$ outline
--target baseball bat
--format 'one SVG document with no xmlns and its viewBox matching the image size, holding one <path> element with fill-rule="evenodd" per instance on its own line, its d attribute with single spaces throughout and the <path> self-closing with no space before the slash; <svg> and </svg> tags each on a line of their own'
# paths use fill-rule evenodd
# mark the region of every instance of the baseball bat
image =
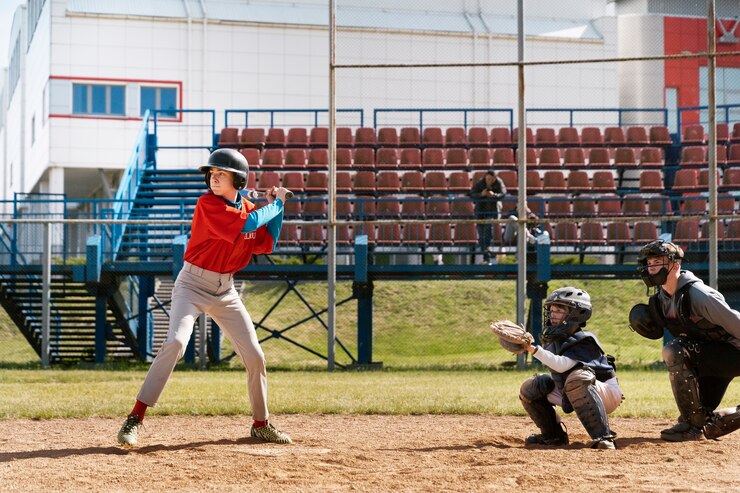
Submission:
<svg viewBox="0 0 740 493">
<path fill-rule="evenodd" d="M 253 199 L 262 198 L 266 196 L 266 192 L 263 192 L 255 190 L 241 190 L 242 195 L 249 199 Z M 292 191 L 287 191 L 285 196 L 287 200 L 291 199 L 294 195 Z"/>
</svg>

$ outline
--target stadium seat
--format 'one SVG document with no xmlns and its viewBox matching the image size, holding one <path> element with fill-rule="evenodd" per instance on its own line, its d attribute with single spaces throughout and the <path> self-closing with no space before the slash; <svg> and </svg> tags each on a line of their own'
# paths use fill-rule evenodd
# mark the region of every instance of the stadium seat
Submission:
<svg viewBox="0 0 740 493">
<path fill-rule="evenodd" d="M 717 202 L 717 212 L 720 214 L 730 214 L 738 212 L 735 203 L 735 197 L 728 195 L 718 197 Z M 738 188 L 740 188 L 740 184 L 738 184 Z"/>
<path fill-rule="evenodd" d="M 284 162 L 284 154 L 282 149 L 266 149 L 262 151 L 261 161 L 262 159 L 262 169 L 282 169 Z"/>
<path fill-rule="evenodd" d="M 425 205 L 426 217 L 432 219 L 442 219 L 450 216 L 450 206 L 448 198 L 444 196 L 437 195 L 428 197 Z"/>
<path fill-rule="evenodd" d="M 442 171 L 426 171 L 424 174 L 424 191 L 429 194 L 432 193 L 447 193 L 447 187 L 446 174 Z"/>
<path fill-rule="evenodd" d="M 596 203 L 594 197 L 588 197 L 581 196 L 573 198 L 573 215 L 576 217 L 592 217 L 596 216 Z"/>
<path fill-rule="evenodd" d="M 642 168 L 653 167 L 660 167 L 664 166 L 664 162 L 662 149 L 657 147 L 645 147 L 640 150 L 640 165 Z"/>
<path fill-rule="evenodd" d="M 422 162 L 424 169 L 439 169 L 445 167 L 444 156 L 444 150 L 439 148 L 425 148 L 422 153 Z"/>
<path fill-rule="evenodd" d="M 350 198 L 346 197 L 338 196 L 336 203 L 336 211 L 335 213 L 337 218 L 346 219 L 352 219 L 352 203 Z"/>
<path fill-rule="evenodd" d="M 647 211 L 646 202 L 645 198 L 639 195 L 625 195 L 622 206 L 622 211 L 625 216 L 643 216 L 647 215 Z"/>
<path fill-rule="evenodd" d="M 450 213 L 453 218 L 464 219 L 471 219 L 474 215 L 474 207 L 472 201 L 466 198 L 467 199 L 455 199 L 451 200 L 450 207 Z"/>
<path fill-rule="evenodd" d="M 372 245 L 376 243 L 376 239 L 377 235 L 374 225 L 359 225 L 353 227 L 353 233 L 355 236 L 363 235 L 367 236 L 368 244 Z"/>
<path fill-rule="evenodd" d="M 728 160 L 726 164 L 729 166 L 740 166 L 740 143 L 730 144 Z"/>
<path fill-rule="evenodd" d="M 399 139 L 398 134 L 396 128 L 392 127 L 384 127 L 378 129 L 377 134 L 377 142 L 378 146 L 383 147 L 399 147 Z"/>
<path fill-rule="evenodd" d="M 467 144 L 465 129 L 462 127 L 450 127 L 446 129 L 444 141 L 446 146 L 451 147 L 465 147 Z"/>
<path fill-rule="evenodd" d="M 573 127 L 561 127 L 558 131 L 557 140 L 559 145 L 565 147 L 576 147 L 581 145 L 581 140 L 578 134 L 578 130 Z"/>
<path fill-rule="evenodd" d="M 707 198 L 696 195 L 683 196 L 681 201 L 680 208 L 682 215 L 700 215 L 705 213 L 708 209 L 708 202 Z"/>
<path fill-rule="evenodd" d="M 265 130 L 262 128 L 244 128 L 241 133 L 240 140 L 243 145 L 250 147 L 255 147 L 261 149 L 265 146 L 266 138 Z"/>
<path fill-rule="evenodd" d="M 619 222 L 607 223 L 607 243 L 612 244 L 630 244 L 632 241 L 630 229 L 628 223 Z"/>
<path fill-rule="evenodd" d="M 448 245 L 452 243 L 451 225 L 447 223 L 442 224 L 440 223 L 430 224 L 428 240 L 429 245 L 438 246 Z"/>
<path fill-rule="evenodd" d="M 615 167 L 620 168 L 632 168 L 637 167 L 637 162 L 634 149 L 627 147 L 617 148 L 614 154 L 614 163 Z"/>
<path fill-rule="evenodd" d="M 491 151 L 486 148 L 471 148 L 469 155 L 469 165 L 471 169 L 489 169 L 491 166 Z"/>
<path fill-rule="evenodd" d="M 701 221 L 699 224 L 699 236 L 700 240 L 707 241 L 710 239 L 709 225 L 709 221 Z M 718 220 L 717 225 L 717 234 L 718 240 L 722 240 L 725 236 L 725 228 L 724 222 Z"/>
<path fill-rule="evenodd" d="M 604 131 L 604 142 L 606 146 L 622 146 L 626 144 L 626 138 L 623 129 L 620 127 L 606 127 Z"/>
<path fill-rule="evenodd" d="M 609 151 L 607 148 L 593 148 L 589 150 L 588 165 L 590 168 L 605 167 L 610 167 L 611 161 Z"/>
<path fill-rule="evenodd" d="M 306 199 L 303 205 L 303 217 L 308 220 L 317 220 L 325 218 L 327 215 L 327 203 L 325 199 L 322 198 Z"/>
<path fill-rule="evenodd" d="M 551 218 L 556 217 L 568 217 L 572 216 L 572 209 L 571 204 L 569 199 L 564 197 L 562 198 L 551 198 L 547 200 L 546 208 L 546 212 L 547 216 Z"/>
<path fill-rule="evenodd" d="M 543 218 L 546 214 L 547 204 L 547 200 L 544 198 L 534 196 L 536 197 L 528 197 L 526 201 L 527 208 L 535 215 L 539 218 Z M 511 204 L 511 207 L 504 206 L 503 209 L 511 212 L 507 213 L 503 213 L 505 218 L 512 214 L 516 215 L 516 210 L 517 206 L 516 202 Z"/>
<path fill-rule="evenodd" d="M 355 148 L 353 155 L 353 169 L 358 170 L 375 170 L 375 150 L 371 148 Z"/>
<path fill-rule="evenodd" d="M 352 168 L 352 150 L 348 148 L 337 148 L 336 153 L 336 159 L 337 169 L 343 169 L 347 170 Z"/>
<path fill-rule="evenodd" d="M 572 222 L 565 222 L 563 223 L 557 223 L 553 230 L 553 241 L 554 245 L 571 244 L 575 245 L 578 241 L 578 228 L 576 223 Z"/>
<path fill-rule="evenodd" d="M 284 205 L 284 217 L 287 219 L 299 219 L 302 213 L 303 206 L 302 199 L 295 198 L 287 201 Z"/>
<path fill-rule="evenodd" d="M 729 168 L 724 171 L 724 173 L 722 177 L 722 181 L 719 187 L 720 190 L 737 192 L 740 188 L 740 168 Z"/>
<path fill-rule="evenodd" d="M 532 128 L 528 127 L 526 129 L 526 146 L 534 146 L 535 142 L 534 132 L 533 132 Z M 519 129 L 515 127 L 511 135 L 511 144 L 517 145 L 518 141 L 518 135 Z M 494 145 L 493 130 L 492 132 L 491 144 Z"/>
<path fill-rule="evenodd" d="M 673 144 L 672 139 L 668 127 L 664 126 L 653 126 L 650 128 L 649 135 L 650 145 L 655 146 L 667 146 Z"/>
<path fill-rule="evenodd" d="M 328 127 L 315 127 L 310 129 L 309 136 L 309 145 L 313 147 L 324 147 L 328 146 Z"/>
<path fill-rule="evenodd" d="M 566 182 L 565 177 L 563 171 L 557 170 L 548 170 L 544 172 L 543 181 L 543 192 L 548 193 L 559 192 L 563 192 L 567 190 Z"/>
<path fill-rule="evenodd" d="M 391 192 L 395 193 L 400 192 L 400 178 L 397 171 L 382 171 L 376 174 L 376 191 L 387 193 Z"/>
<path fill-rule="evenodd" d="M 420 131 L 418 127 L 403 127 L 400 131 L 399 147 L 417 147 L 421 146 Z"/>
<path fill-rule="evenodd" d="M 380 148 L 377 150 L 376 161 L 376 167 L 386 169 L 395 169 L 398 167 L 399 159 L 398 150 L 395 148 Z"/>
<path fill-rule="evenodd" d="M 238 150 L 247 160 L 250 167 L 260 168 L 260 151 L 255 148 L 242 148 Z"/>
<path fill-rule="evenodd" d="M 353 203 L 353 217 L 357 220 L 371 220 L 375 218 L 376 205 L 375 198 L 368 196 L 359 196 L 361 197 L 356 197 Z"/>
<path fill-rule="evenodd" d="M 306 168 L 307 158 L 305 149 L 286 149 L 285 156 L 284 169 L 296 169 L 305 170 Z"/>
<path fill-rule="evenodd" d="M 240 144 L 239 135 L 239 129 L 226 127 L 221 130 L 219 137 L 218 146 L 236 146 Z"/>
<path fill-rule="evenodd" d="M 730 138 L 730 142 L 733 143 L 740 143 L 740 122 L 736 122 L 733 126 L 733 130 L 731 135 Z"/>
<path fill-rule="evenodd" d="M 452 171 L 448 177 L 449 181 L 449 185 L 448 189 L 452 192 L 469 192 L 471 188 L 470 178 L 467 171 Z"/>
<path fill-rule="evenodd" d="M 709 186 L 708 173 L 708 169 L 703 169 L 698 172 L 697 187 L 701 190 L 708 190 Z M 721 181 L 720 171 L 716 170 L 715 178 L 718 189 Z M 682 169 L 677 172 L 677 174 L 682 171 L 686 171 L 688 170 Z"/>
<path fill-rule="evenodd" d="M 342 147 L 352 147 L 354 144 L 352 129 L 348 127 L 336 127 L 336 145 Z"/>
<path fill-rule="evenodd" d="M 648 211 L 648 215 L 655 216 L 670 215 L 672 212 L 671 200 L 667 197 L 663 195 L 658 196 L 648 196 L 647 199 Z"/>
<path fill-rule="evenodd" d="M 404 218 L 409 219 L 423 219 L 425 216 L 425 205 L 423 199 L 419 198 L 408 198 L 408 197 L 402 200 L 401 207 L 401 212 Z"/>
<path fill-rule="evenodd" d="M 569 172 L 567 179 L 567 189 L 571 192 L 586 192 L 591 190 L 591 185 L 589 179 L 588 173 L 583 170 L 573 170 Z"/>
<path fill-rule="evenodd" d="M 716 158 L 717 166 L 723 166 L 727 165 L 728 158 L 727 153 L 727 145 L 716 145 Z"/>
<path fill-rule="evenodd" d="M 681 159 L 680 166 L 704 166 L 707 164 L 706 151 L 706 146 L 689 146 L 687 147 L 682 147 L 681 152 Z"/>
<path fill-rule="evenodd" d="M 729 129 L 729 125 L 726 123 L 716 123 L 716 140 L 719 145 L 725 145 L 729 142 L 730 138 Z"/>
<path fill-rule="evenodd" d="M 286 143 L 286 137 L 284 128 L 273 127 L 268 129 L 265 143 L 267 147 L 285 147 Z"/>
<path fill-rule="evenodd" d="M 526 170 L 526 190 L 527 194 L 535 194 L 543 191 L 543 186 L 542 179 L 538 170 Z"/>
<path fill-rule="evenodd" d="M 345 224 L 346 225 L 336 225 L 336 241 L 338 245 L 347 246 L 353 244 L 354 240 L 353 234 L 350 226 Z"/>
<path fill-rule="evenodd" d="M 598 208 L 599 216 L 607 217 L 612 216 L 618 216 L 622 215 L 622 211 L 620 197 L 614 194 L 603 194 L 598 197 Z"/>
<path fill-rule="evenodd" d="M 641 192 L 661 192 L 665 190 L 663 183 L 663 179 L 660 171 L 656 170 L 644 170 L 640 172 L 639 183 L 639 188 Z"/>
<path fill-rule="evenodd" d="M 537 166 L 538 162 L 537 153 L 535 149 L 531 147 L 526 147 L 526 162 L 525 164 L 529 167 L 530 166 Z M 518 164 L 519 149 L 517 148 L 515 151 L 515 162 Z"/>
<path fill-rule="evenodd" d="M 423 176 L 422 172 L 418 171 L 408 171 L 404 172 L 401 178 L 401 191 L 407 193 L 421 193 L 424 189 Z"/>
<path fill-rule="evenodd" d="M 304 192 L 304 178 L 303 173 L 295 171 L 290 171 L 282 174 L 282 186 L 294 192 Z"/>
<path fill-rule="evenodd" d="M 681 141 L 681 145 L 701 145 L 705 143 L 705 137 L 704 128 L 702 124 L 697 124 L 685 125 Z"/>
<path fill-rule="evenodd" d="M 254 171 L 250 171 L 248 175 L 248 178 L 247 183 L 245 188 L 248 190 L 255 190 L 257 187 L 256 176 L 256 172 Z"/>
<path fill-rule="evenodd" d="M 581 145 L 585 147 L 599 147 L 604 145 L 604 141 L 600 127 L 584 127 L 581 132 Z"/>
<path fill-rule="evenodd" d="M 321 171 L 309 171 L 306 178 L 306 182 L 305 191 L 308 193 L 328 193 L 328 173 Z"/>
<path fill-rule="evenodd" d="M 686 168 L 688 169 L 679 169 L 674 176 L 674 183 L 670 190 L 683 192 L 690 191 L 696 191 L 698 188 L 698 177 L 699 173 L 697 169 Z"/>
<path fill-rule="evenodd" d="M 425 127 L 422 132 L 422 141 L 421 145 L 425 147 L 441 147 L 445 145 L 444 137 L 442 131 L 440 127 Z"/>
<path fill-rule="evenodd" d="M 489 134 L 486 128 L 482 127 L 472 127 L 468 129 L 467 143 L 471 147 L 487 147 L 490 145 L 490 141 Z"/>
<path fill-rule="evenodd" d="M 511 170 L 498 170 L 496 173 L 497 177 L 501 179 L 506 187 L 508 193 L 516 193 L 518 189 L 517 177 L 518 175 L 517 171 Z M 476 182 L 475 177 L 472 183 Z"/>
<path fill-rule="evenodd" d="M 512 135 L 508 127 L 492 127 L 490 135 L 490 145 L 496 147 L 505 146 L 509 146 L 516 143 L 517 141 L 512 139 Z M 529 138 L 527 142 L 529 144 L 534 143 L 533 133 L 532 135 L 531 129 L 528 129 L 528 137 L 532 136 L 531 141 Z"/>
<path fill-rule="evenodd" d="M 377 245 L 399 245 L 401 242 L 401 232 L 399 224 L 380 224 L 377 229 L 375 241 Z"/>
<path fill-rule="evenodd" d="M 377 143 L 376 140 L 375 129 L 371 127 L 361 127 L 356 129 L 355 133 L 354 142 L 354 146 L 359 147 L 375 147 Z"/>
<path fill-rule="evenodd" d="M 549 146 L 553 146 L 558 144 L 557 136 L 553 128 L 546 127 L 542 127 L 535 130 L 535 145 L 538 147 Z"/>
<path fill-rule="evenodd" d="M 734 242 L 740 242 L 740 219 L 734 219 L 729 221 L 727 227 L 725 231 L 725 236 L 724 236 L 726 240 L 730 240 Z"/>
<path fill-rule="evenodd" d="M 404 245 L 415 246 L 424 245 L 427 243 L 426 234 L 426 228 L 424 224 L 405 224 L 402 231 L 402 242 Z"/>
<path fill-rule="evenodd" d="M 353 191 L 358 194 L 371 194 L 375 192 L 375 173 L 372 171 L 357 171 L 354 176 L 353 185 Z"/>
<path fill-rule="evenodd" d="M 306 128 L 296 127 L 298 128 L 289 128 L 288 130 L 286 143 L 287 147 L 304 147 L 308 146 L 308 134 Z"/>
<path fill-rule="evenodd" d="M 583 168 L 585 165 L 585 156 L 583 148 L 576 147 L 574 148 L 566 148 L 564 154 L 563 166 L 567 168 Z"/>
<path fill-rule="evenodd" d="M 514 157 L 514 153 L 513 149 L 509 148 L 498 148 L 493 150 L 493 168 L 515 166 L 516 164 Z"/>
<path fill-rule="evenodd" d="M 352 191 L 352 186 L 353 186 L 351 173 L 347 171 L 338 171 L 336 174 L 336 188 L 337 192 L 343 193 L 347 193 Z"/>
<path fill-rule="evenodd" d="M 545 168 L 561 168 L 560 150 L 556 148 L 544 148 L 540 150 L 539 157 L 539 166 Z"/>
<path fill-rule="evenodd" d="M 626 135 L 627 145 L 634 146 L 648 146 L 650 142 L 646 128 L 642 126 L 629 126 L 626 131 Z"/>
<path fill-rule="evenodd" d="M 465 245 L 473 247 L 477 244 L 477 234 L 475 224 L 471 223 L 464 223 L 460 224 L 454 224 L 454 243 L 457 245 Z M 740 238 L 740 228 L 738 228 L 739 232 L 739 240 Z"/>
<path fill-rule="evenodd" d="M 683 220 L 679 221 L 675 224 L 672 242 L 682 247 L 685 251 L 691 249 L 691 246 L 695 244 L 699 241 L 698 226 L 699 221 L 695 219 L 691 219 L 687 220 Z"/>
<path fill-rule="evenodd" d="M 397 197 L 383 197 L 376 200 L 376 218 L 381 220 L 396 219 L 400 219 L 400 204 Z"/>
<path fill-rule="evenodd" d="M 593 246 L 604 245 L 605 243 L 603 227 L 601 223 L 591 222 L 581 223 L 580 234 L 581 244 Z"/>
<path fill-rule="evenodd" d="M 634 242 L 641 246 L 645 243 L 658 239 L 657 225 L 653 222 L 646 221 L 644 222 L 635 222 L 634 227 L 633 234 Z"/>
<path fill-rule="evenodd" d="M 467 166 L 467 151 L 463 148 L 448 148 L 446 154 L 446 167 L 454 169 L 465 169 Z"/>
<path fill-rule="evenodd" d="M 418 148 L 405 148 L 400 150 L 400 163 L 399 167 L 402 169 L 416 169 L 420 170 L 423 168 L 422 163 L 421 150 Z"/>
<path fill-rule="evenodd" d="M 278 248 L 289 246 L 294 246 L 299 244 L 299 238 L 297 225 L 293 224 L 283 224 L 280 233 L 279 237 Z"/>
<path fill-rule="evenodd" d="M 309 150 L 308 161 L 306 166 L 308 170 L 324 170 L 328 168 L 329 158 L 328 154 L 328 150 L 323 148 L 315 148 Z"/>
</svg>

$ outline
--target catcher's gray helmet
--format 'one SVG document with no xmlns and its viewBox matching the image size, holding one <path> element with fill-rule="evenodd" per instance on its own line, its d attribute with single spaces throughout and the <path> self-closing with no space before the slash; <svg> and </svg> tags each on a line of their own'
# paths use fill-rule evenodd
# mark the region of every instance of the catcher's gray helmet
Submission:
<svg viewBox="0 0 740 493">
<path fill-rule="evenodd" d="M 207 164 L 198 169 L 205 174 L 205 181 L 210 190 L 210 168 L 218 169 L 235 173 L 233 184 L 237 190 L 243 189 L 246 185 L 249 172 L 249 165 L 247 159 L 239 152 L 234 149 L 226 148 L 214 150 L 209 157 Z"/>
<path fill-rule="evenodd" d="M 585 327 L 587 320 L 592 316 L 592 306 L 590 296 L 585 290 L 573 287 L 563 287 L 552 292 L 545 302 L 544 307 L 544 326 L 542 334 L 543 341 L 548 342 L 568 336 L 574 327 Z M 557 325 L 553 325 L 550 314 L 550 310 L 553 304 L 569 307 L 569 312 Z"/>
</svg>

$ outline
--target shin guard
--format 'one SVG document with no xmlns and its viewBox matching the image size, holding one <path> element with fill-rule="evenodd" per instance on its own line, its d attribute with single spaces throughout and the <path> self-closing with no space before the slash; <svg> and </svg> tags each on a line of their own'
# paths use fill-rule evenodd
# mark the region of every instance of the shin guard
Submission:
<svg viewBox="0 0 740 493">
<path fill-rule="evenodd" d="M 695 372 L 689 365 L 691 352 L 699 350 L 684 338 L 676 338 L 663 347 L 663 358 L 668 368 L 670 383 L 679 412 L 690 425 L 700 429 L 707 423 L 707 413 L 701 402 L 698 382 Z"/>
<path fill-rule="evenodd" d="M 528 379 L 521 385 L 519 397 L 525 410 L 535 424 L 541 431 L 543 435 L 547 437 L 556 436 L 562 433 L 562 429 L 558 421 L 553 405 L 548 402 L 547 395 L 555 388 L 555 384 L 551 376 L 546 374 L 538 374 Z"/>
<path fill-rule="evenodd" d="M 590 437 L 595 440 L 602 439 L 612 439 L 614 435 L 609 428 L 608 417 L 603 401 L 596 390 L 595 384 L 596 380 L 595 373 L 590 368 L 582 367 L 572 371 L 566 379 L 564 390 L 577 415 Z"/>
</svg>

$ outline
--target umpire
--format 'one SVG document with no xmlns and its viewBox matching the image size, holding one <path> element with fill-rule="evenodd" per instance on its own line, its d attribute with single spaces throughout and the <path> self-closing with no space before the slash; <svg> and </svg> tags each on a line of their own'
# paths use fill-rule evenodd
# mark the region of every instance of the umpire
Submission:
<svg viewBox="0 0 740 493">
<path fill-rule="evenodd" d="M 680 415 L 675 426 L 661 431 L 661 439 L 673 442 L 701 439 L 702 434 L 708 438 L 717 438 L 740 428 L 740 406 L 716 411 L 731 381 L 740 374 L 740 313 L 728 306 L 722 294 L 705 284 L 690 271 L 680 269 L 684 251 L 673 243 L 655 240 L 641 249 L 638 260 L 640 274 L 648 288 L 656 287 L 647 304 L 634 305 L 629 315 L 630 325 L 639 334 L 651 339 L 661 339 L 665 328 L 674 338 L 663 347 L 663 358 L 668 368 L 670 383 Z"/>
<path fill-rule="evenodd" d="M 489 170 L 482 178 L 473 184 L 470 194 L 475 203 L 475 215 L 477 219 L 498 219 L 501 206 L 500 200 L 506 195 L 506 188 L 502 180 L 497 176 L 493 170 Z M 477 224 L 478 242 L 483 254 L 484 263 L 491 265 L 495 262 L 495 257 L 492 257 L 493 223 Z"/>
</svg>

